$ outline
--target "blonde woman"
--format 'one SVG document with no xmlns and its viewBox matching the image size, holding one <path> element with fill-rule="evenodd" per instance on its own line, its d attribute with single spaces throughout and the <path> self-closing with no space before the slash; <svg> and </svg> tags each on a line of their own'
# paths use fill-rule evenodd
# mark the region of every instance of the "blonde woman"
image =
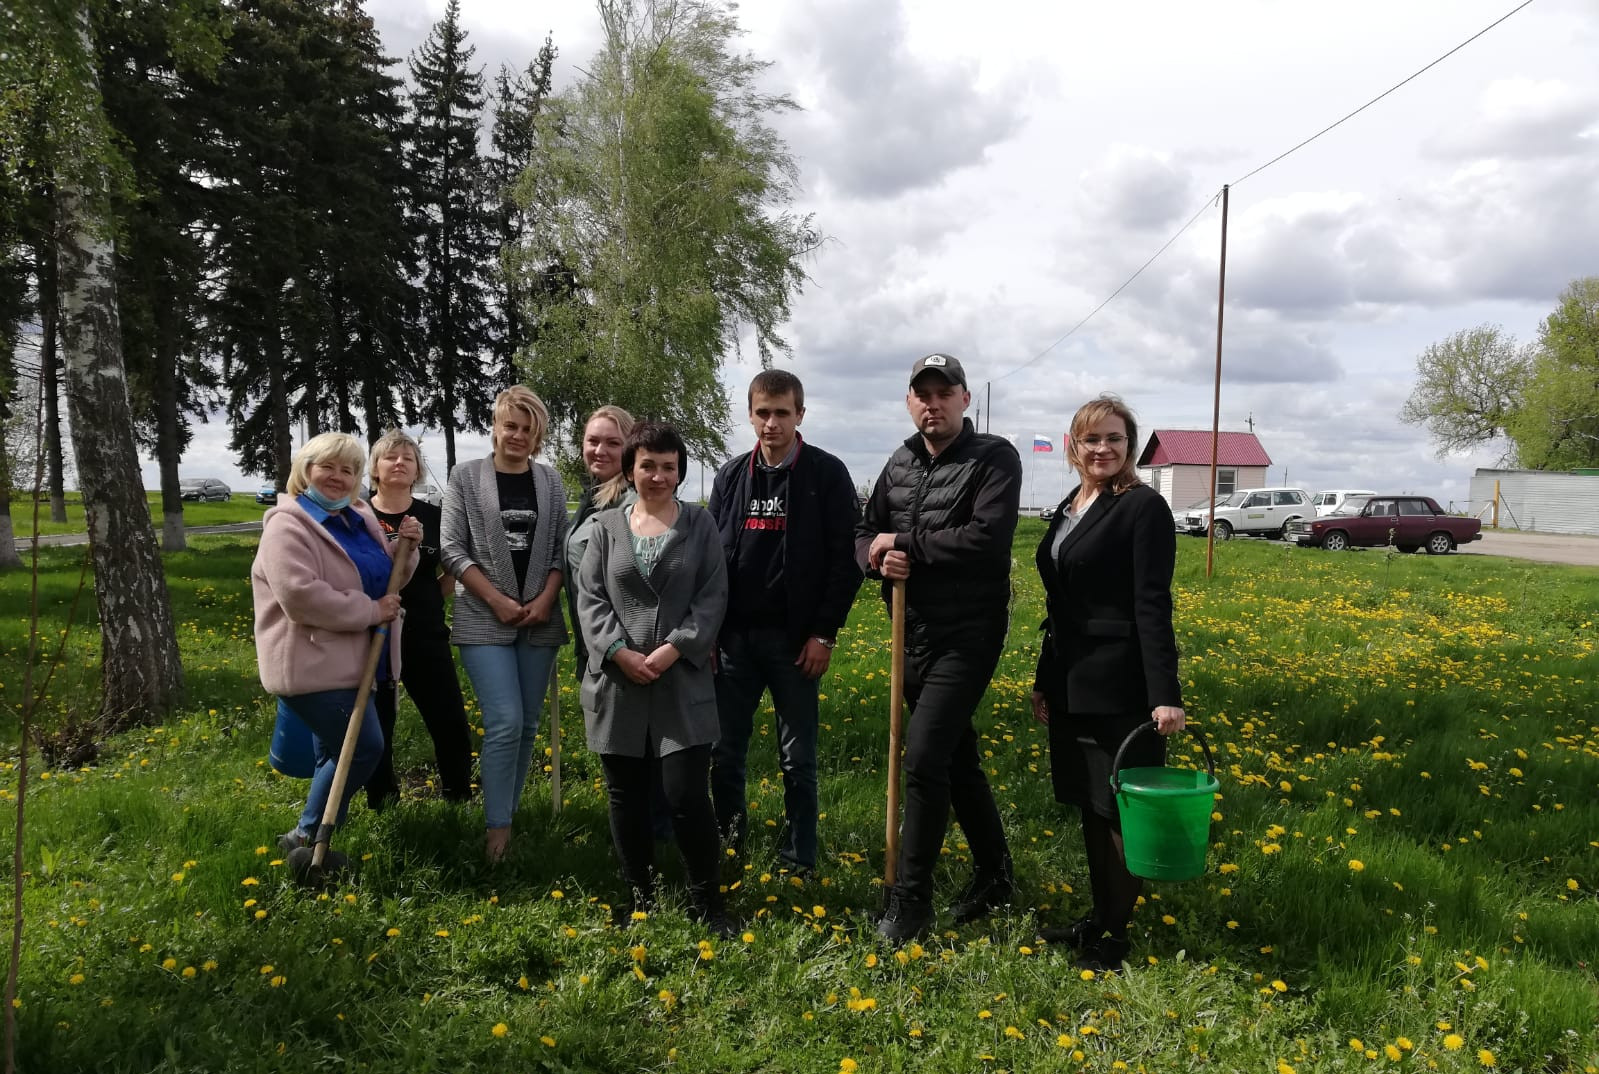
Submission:
<svg viewBox="0 0 1599 1074">
<path fill-rule="evenodd" d="M 575 578 L 593 528 L 595 515 L 602 510 L 630 505 L 638 498 L 622 470 L 622 456 L 626 439 L 632 432 L 635 422 L 631 414 L 621 407 L 607 404 L 596 409 L 585 423 L 581 451 L 586 476 L 582 495 L 571 523 L 565 551 L 568 578 Z M 580 678 L 587 656 L 581 625 L 577 618 L 575 603 L 575 587 L 569 584 L 566 588 L 572 617 L 575 664 Z"/>
<path fill-rule="evenodd" d="M 414 497 L 412 489 L 427 476 L 418 443 L 398 429 L 387 432 L 371 448 L 369 466 L 372 493 L 370 503 L 379 523 L 392 541 L 407 517 L 415 519 L 423 529 L 418 568 L 399 595 L 406 620 L 402 649 L 404 672 L 401 680 L 433 740 L 442 797 L 458 803 L 471 797 L 471 737 L 445 619 L 445 598 L 454 593 L 455 578 L 440 571 L 441 508 Z M 392 681 L 377 693 L 377 709 L 385 740 L 382 758 L 366 787 L 369 806 L 380 809 L 399 795 L 393 762 L 398 693 Z"/>
<path fill-rule="evenodd" d="M 549 425 L 548 410 L 535 393 L 519 384 L 501 392 L 494 402 L 491 457 L 459 464 L 450 475 L 443 508 L 441 558 L 445 570 L 462 584 L 454 608 L 453 637 L 482 711 L 484 738 L 478 759 L 487 830 L 485 855 L 492 863 L 506 854 L 514 813 L 527 780 L 542 703 L 556 654 L 568 638 L 558 599 L 562 585 L 567 521 L 565 488 L 553 467 L 532 461 L 541 449 Z"/>
<path fill-rule="evenodd" d="M 295 455 L 283 500 L 267 512 L 251 573 L 258 666 L 263 687 L 312 731 L 316 762 L 305 807 L 295 827 L 278 839 L 284 853 L 306 845 L 324 814 L 342 744 L 366 663 L 372 628 L 392 623 L 390 637 L 377 671 L 377 681 L 391 680 L 401 669 L 400 595 L 385 595 L 393 564 L 391 547 L 367 503 L 352 499 L 360 484 L 366 452 L 360 442 L 345 433 L 324 433 L 308 441 Z M 370 777 L 385 747 L 373 700 L 369 696 L 338 814 L 342 825 L 352 796 Z M 398 535 L 420 542 L 423 527 L 412 517 L 399 524 Z M 398 569 L 408 579 L 418 562 L 416 552 Z"/>
</svg>

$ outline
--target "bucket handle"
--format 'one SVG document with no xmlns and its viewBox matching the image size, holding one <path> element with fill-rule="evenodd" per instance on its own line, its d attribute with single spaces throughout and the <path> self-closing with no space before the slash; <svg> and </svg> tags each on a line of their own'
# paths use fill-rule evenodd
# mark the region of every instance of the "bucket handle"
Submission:
<svg viewBox="0 0 1599 1074">
<path fill-rule="evenodd" d="M 1157 724 L 1152 719 L 1135 727 L 1125 738 L 1118 749 L 1114 759 L 1111 781 L 1115 793 L 1120 795 L 1121 789 L 1119 775 L 1125 753 L 1138 735 L 1145 732 L 1158 732 Z M 1184 725 L 1198 740 L 1203 752 L 1208 773 L 1212 779 L 1215 775 L 1215 765 L 1209 746 L 1201 729 L 1196 724 L 1188 723 Z"/>
</svg>

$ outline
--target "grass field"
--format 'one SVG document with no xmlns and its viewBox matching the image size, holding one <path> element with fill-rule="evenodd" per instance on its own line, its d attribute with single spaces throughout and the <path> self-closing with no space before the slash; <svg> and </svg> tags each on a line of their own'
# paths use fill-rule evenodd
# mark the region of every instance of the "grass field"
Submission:
<svg viewBox="0 0 1599 1074">
<path fill-rule="evenodd" d="M 1203 578 L 1203 544 L 1181 540 L 1176 606 L 1189 714 L 1211 739 L 1222 782 L 1207 876 L 1150 888 L 1134 923 L 1134 972 L 1085 980 L 1034 937 L 1035 921 L 1080 914 L 1087 884 L 1075 819 L 1050 800 L 1046 742 L 1027 705 L 1042 595 L 1030 561 L 1042 524 L 1026 521 L 1019 537 L 1013 638 L 978 719 L 1027 906 L 897 953 L 874 940 L 864 916 L 880 899 L 888 649 L 886 615 L 865 588 L 823 685 L 823 868 L 803 885 L 778 874 L 773 854 L 782 801 L 769 713 L 752 749 L 754 836 L 747 864 L 728 863 L 729 904 L 748 925 L 740 941 L 709 943 L 674 903 L 625 933 L 609 927 L 604 903 L 617 893 L 597 762 L 582 749 L 575 689 L 564 666 L 564 810 L 554 815 L 547 779 L 529 786 L 509 862 L 492 870 L 480 864 L 481 809 L 444 805 L 426 783 L 430 750 L 419 719 L 402 708 L 400 757 L 409 795 L 399 808 L 375 815 L 358 803 L 336 843 L 360 861 L 348 883 L 318 896 L 290 885 L 272 839 L 291 824 L 304 788 L 264 765 L 272 706 L 259 689 L 250 639 L 249 540 L 206 536 L 167 560 L 192 702 L 170 726 L 115 740 L 98 769 L 54 773 L 29 789 L 25 944 L 19 1017 L 22 1069 L 58 1071 L 368 1070 L 1025 1071 L 1599 1070 L 1599 684 L 1599 572 L 1478 557 L 1338 555 L 1241 540 L 1217 547 L 1217 578 Z M 0 695 L 14 742 L 27 578 L 0 576 Z M 44 719 L 91 707 L 99 639 L 91 621 L 72 633 Z M 45 636 L 58 635 L 82 552 L 45 549 Z M 966 848 L 951 830 L 939 905 L 966 880 Z M 1197 763 L 1190 738 L 1173 750 L 1173 765 Z M 675 861 L 666 891 L 682 892 Z"/>
<path fill-rule="evenodd" d="M 231 501 L 187 502 L 183 503 L 184 525 L 189 526 L 216 525 L 259 520 L 267 508 L 254 501 L 255 489 L 243 490 L 235 489 Z M 49 499 L 41 500 L 38 505 L 39 532 L 43 535 L 82 533 L 86 530 L 82 500 L 75 491 L 65 497 L 67 520 L 59 523 L 50 521 Z M 32 498 L 13 494 L 10 512 L 15 538 L 21 540 L 33 536 L 35 507 Z M 158 518 L 161 510 L 161 494 L 156 491 L 146 493 L 152 516 Z"/>
</svg>

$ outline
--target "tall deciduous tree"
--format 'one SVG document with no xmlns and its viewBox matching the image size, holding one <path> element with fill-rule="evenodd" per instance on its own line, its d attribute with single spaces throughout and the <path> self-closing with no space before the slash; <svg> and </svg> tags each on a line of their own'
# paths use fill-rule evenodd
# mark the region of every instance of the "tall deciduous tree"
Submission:
<svg viewBox="0 0 1599 1074">
<path fill-rule="evenodd" d="M 102 635 L 102 688 L 99 729 L 106 732 L 126 723 L 160 717 L 177 702 L 183 684 L 168 594 L 140 478 L 118 318 L 110 209 L 110 178 L 120 161 L 106 119 L 92 40 L 90 6 L 34 2 L 21 4 L 21 39 L 11 63 L 30 64 L 39 78 L 48 79 L 49 136 L 55 155 L 63 349 L 74 444 L 96 576 L 96 596 Z M 183 52 L 198 62 L 214 62 L 218 42 L 193 3 L 181 2 L 164 7 L 169 19 L 182 27 Z"/>
<path fill-rule="evenodd" d="M 478 144 L 485 96 L 482 71 L 473 67 L 474 50 L 460 24 L 458 0 L 449 0 L 442 18 L 410 60 L 412 116 L 409 133 L 409 167 L 421 242 L 423 332 L 430 393 L 423 399 L 422 418 L 443 431 L 447 467 L 454 467 L 456 429 L 486 429 L 492 399 L 500 384 L 485 375 L 484 360 L 491 344 L 490 315 L 485 298 L 491 279 L 495 249 L 492 221 L 485 199 L 488 178 Z"/>
<path fill-rule="evenodd" d="M 1599 276 L 1574 280 L 1560 295 L 1557 306 L 1540 325 L 1539 338 L 1525 391 L 1523 407 L 1510 424 L 1521 464 L 1538 469 L 1562 469 L 1599 466 Z"/>
<path fill-rule="evenodd" d="M 558 418 L 571 428 L 594 406 L 608 401 L 676 424 L 698 457 L 721 455 L 730 406 L 716 373 L 724 357 L 737 352 L 741 333 L 749 332 L 764 366 L 787 347 L 778 331 L 805 276 L 801 260 L 818 243 L 809 218 L 790 213 L 796 169 L 787 147 L 768 124 L 773 115 L 796 107 L 789 97 L 764 93 L 757 83 L 767 64 L 734 49 L 739 30 L 727 8 L 710 0 L 599 0 L 606 42 L 579 83 L 549 101 L 539 118 L 537 159 L 518 189 L 520 201 L 549 225 L 547 233 L 531 236 L 525 255 L 537 269 L 555 268 L 531 302 L 533 329 L 525 367 Z"/>
<path fill-rule="evenodd" d="M 1427 347 L 1416 360 L 1417 384 L 1399 413 L 1404 422 L 1423 426 L 1433 438 L 1439 458 L 1505 438 L 1509 422 L 1520 409 L 1530 362 L 1527 352 L 1500 326 L 1486 324 L 1454 334 Z"/>
</svg>

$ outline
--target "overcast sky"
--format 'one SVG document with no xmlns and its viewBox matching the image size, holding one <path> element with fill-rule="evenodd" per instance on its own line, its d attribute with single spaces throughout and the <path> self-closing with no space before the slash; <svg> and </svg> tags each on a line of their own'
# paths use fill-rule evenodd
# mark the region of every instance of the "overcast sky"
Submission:
<svg viewBox="0 0 1599 1074">
<path fill-rule="evenodd" d="M 859 484 L 872 481 L 894 444 L 912 432 L 902 399 L 912 360 L 935 348 L 961 357 L 990 431 L 1018 435 L 1029 474 L 1023 505 L 1053 503 L 1067 489 L 1060 440 L 1074 408 L 1100 391 L 1116 391 L 1137 411 L 1142 429 L 1210 427 L 1221 189 L 1438 57 L 1514 7 L 1517 0 L 1353 0 L 1322 6 L 1269 0 L 1129 0 L 1114 4 L 930 0 L 758 0 L 738 10 L 747 49 L 772 63 L 767 80 L 804 106 L 777 122 L 801 166 L 801 206 L 828 236 L 785 332 L 807 392 L 806 438 L 844 457 Z M 1423 432 L 1398 422 L 1420 349 L 1454 331 L 1490 321 L 1529 341 L 1568 281 L 1599 269 L 1599 10 L 1593 0 L 1539 0 L 1372 108 L 1231 191 L 1221 428 L 1256 431 L 1272 460 L 1269 483 L 1421 492 L 1464 502 L 1472 469 L 1497 462 L 1498 450 L 1437 460 Z M 525 66 L 549 31 L 560 51 L 557 86 L 576 80 L 600 43 L 597 14 L 581 1 L 463 0 L 463 20 L 484 67 Z M 404 57 L 442 13 L 444 0 L 368 0 L 389 53 Z M 225 430 L 203 428 L 183 470 L 245 481 L 225 460 Z M 1203 207 L 1194 226 L 1083 329 L 1039 358 Z M 756 363 L 726 367 L 737 415 Z M 461 459 L 487 453 L 486 438 L 463 437 Z M 1034 433 L 1054 439 L 1053 455 L 1029 452 Z M 743 451 L 751 437 L 741 426 L 729 442 Z"/>
</svg>

